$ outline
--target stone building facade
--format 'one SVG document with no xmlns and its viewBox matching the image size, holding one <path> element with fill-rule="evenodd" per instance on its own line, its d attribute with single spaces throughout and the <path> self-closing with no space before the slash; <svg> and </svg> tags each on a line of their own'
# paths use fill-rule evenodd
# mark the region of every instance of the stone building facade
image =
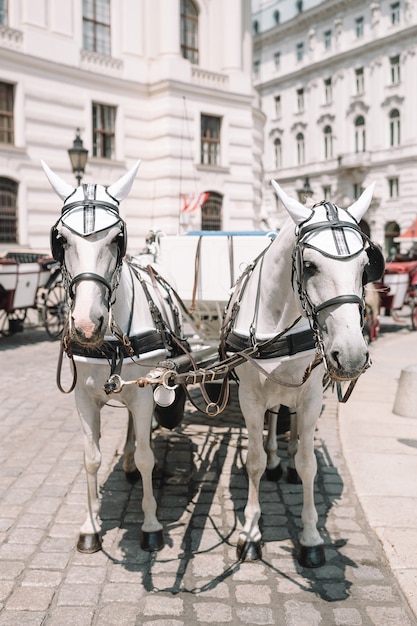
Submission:
<svg viewBox="0 0 417 626">
<path fill-rule="evenodd" d="M 129 198 L 123 203 L 121 211 L 128 224 L 130 253 L 140 250 L 149 229 L 160 229 L 169 234 L 192 229 L 257 229 L 260 223 L 261 165 L 264 117 L 259 108 L 252 80 L 251 8 L 249 0 L 88 0 L 0 0 L 0 250 L 18 245 L 47 249 L 49 232 L 61 209 L 39 165 L 42 158 L 66 181 L 75 183 L 67 152 L 78 129 L 89 156 L 83 182 L 112 183 L 140 158 L 142 165 Z M 204 193 L 207 199 L 202 208 L 181 212 L 188 198 Z"/>
<path fill-rule="evenodd" d="M 253 50 L 254 78 L 266 119 L 263 163 L 264 179 L 262 210 L 271 225 L 279 225 L 282 217 L 269 183 L 271 178 L 276 178 L 289 193 L 301 197 L 306 181 L 313 192 L 313 200 L 331 199 L 346 207 L 357 198 L 363 188 L 376 181 L 375 195 L 364 226 L 388 254 L 394 245 L 394 237 L 412 225 L 417 216 L 417 5 L 410 0 L 382 0 L 367 2 L 356 0 L 254 0 L 253 17 L 254 46 Z"/>
</svg>

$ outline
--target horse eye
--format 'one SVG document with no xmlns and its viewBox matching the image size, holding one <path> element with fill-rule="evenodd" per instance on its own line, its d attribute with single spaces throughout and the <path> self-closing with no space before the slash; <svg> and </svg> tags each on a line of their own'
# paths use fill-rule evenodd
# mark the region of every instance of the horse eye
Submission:
<svg viewBox="0 0 417 626">
<path fill-rule="evenodd" d="M 58 239 L 61 246 L 67 246 L 67 240 L 63 235 L 59 235 L 57 239 Z"/>
<path fill-rule="evenodd" d="M 315 264 L 310 261 L 304 261 L 303 264 L 303 268 L 307 275 L 311 276 L 315 274 L 317 270 L 317 268 Z"/>
</svg>

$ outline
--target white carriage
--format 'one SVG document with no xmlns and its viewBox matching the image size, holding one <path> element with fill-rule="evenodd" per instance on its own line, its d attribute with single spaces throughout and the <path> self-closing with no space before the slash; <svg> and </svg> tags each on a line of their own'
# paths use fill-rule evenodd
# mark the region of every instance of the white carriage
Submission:
<svg viewBox="0 0 417 626">
<path fill-rule="evenodd" d="M 53 339 L 61 333 L 66 317 L 67 308 L 65 302 L 65 296 L 59 267 L 47 253 L 30 250 L 17 250 L 4 252 L 0 258 L 0 335 L 7 335 L 22 331 L 27 315 L 28 309 L 36 309 L 47 332 Z"/>
<path fill-rule="evenodd" d="M 217 348 L 220 335 L 222 317 L 233 287 L 241 274 L 270 244 L 276 236 L 277 232 L 249 231 L 192 231 L 184 235 L 167 236 L 159 231 L 152 232 L 148 236 L 146 250 L 134 259 L 142 264 L 156 263 L 164 277 L 175 285 L 178 294 L 192 315 L 199 337 L 206 342 L 213 342 Z"/>
</svg>

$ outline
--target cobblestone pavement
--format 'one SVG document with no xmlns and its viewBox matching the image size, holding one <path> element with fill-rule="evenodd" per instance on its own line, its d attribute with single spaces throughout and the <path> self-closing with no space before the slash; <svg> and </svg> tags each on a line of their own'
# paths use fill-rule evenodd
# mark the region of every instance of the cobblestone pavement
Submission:
<svg viewBox="0 0 417 626">
<path fill-rule="evenodd" d="M 120 462 L 127 420 L 125 410 L 106 406 L 103 412 L 102 440 L 103 462 L 99 477 L 102 487 L 103 551 L 89 556 L 77 553 L 75 543 L 85 510 L 86 487 L 82 461 L 82 440 L 73 397 L 60 394 L 54 382 L 59 344 L 47 341 L 44 330 L 29 329 L 14 337 L 0 338 L 1 397 L 0 416 L 0 626 L 108 626 L 176 626 L 206 624 L 301 626 L 361 625 L 406 626 L 417 623 L 397 585 L 380 546 L 359 505 L 340 451 L 336 399 L 328 395 L 316 434 L 316 452 L 319 468 L 315 494 L 326 548 L 327 565 L 314 571 L 299 567 L 295 554 L 300 523 L 301 487 L 263 480 L 261 491 L 264 546 L 263 560 L 254 564 L 236 562 L 235 546 L 248 490 L 243 462 L 247 441 L 235 394 L 228 409 L 218 418 L 207 418 L 188 405 L 182 425 L 175 431 L 158 430 L 155 434 L 156 454 L 163 472 L 155 481 L 160 519 L 165 525 L 166 548 L 152 556 L 140 551 L 139 538 L 141 486 L 127 484 Z M 285 439 L 280 440 L 280 452 L 286 465 Z"/>
</svg>

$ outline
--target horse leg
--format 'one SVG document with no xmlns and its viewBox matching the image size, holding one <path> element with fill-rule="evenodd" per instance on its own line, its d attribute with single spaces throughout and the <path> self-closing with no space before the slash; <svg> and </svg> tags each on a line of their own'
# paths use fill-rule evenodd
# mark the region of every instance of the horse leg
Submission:
<svg viewBox="0 0 417 626">
<path fill-rule="evenodd" d="M 99 518 L 99 510 L 100 506 L 99 501 L 97 478 L 98 471 L 101 464 L 101 454 L 99 446 L 100 430 L 100 407 L 92 402 L 81 401 L 79 393 L 76 401 L 82 427 L 84 440 L 84 463 L 87 480 L 87 517 L 80 529 L 80 533 L 77 545 L 77 551 L 84 553 L 94 553 L 101 549 L 101 522 Z"/>
<path fill-rule="evenodd" d="M 278 406 L 267 412 L 268 420 L 268 429 L 267 436 L 265 440 L 265 450 L 267 455 L 266 476 L 269 481 L 278 481 L 282 474 L 281 460 L 277 453 L 278 448 L 277 439 Z"/>
<path fill-rule="evenodd" d="M 301 484 L 301 480 L 299 476 L 295 467 L 295 456 L 297 452 L 298 446 L 298 432 L 297 415 L 295 411 L 290 411 L 290 436 L 288 444 L 288 456 L 289 458 L 287 470 L 287 482 L 291 484 Z"/>
<path fill-rule="evenodd" d="M 132 412 L 129 409 L 128 414 L 128 425 L 126 438 L 123 455 L 123 467 L 127 481 L 133 484 L 136 483 L 140 476 L 134 460 L 134 456 L 136 445 L 135 431 L 134 426 Z"/>
<path fill-rule="evenodd" d="M 132 413 L 134 422 L 136 438 L 136 447 L 134 455 L 135 463 L 141 475 L 143 492 L 142 505 L 144 520 L 141 529 L 141 546 L 143 550 L 150 552 L 161 550 L 164 546 L 163 528 L 156 516 L 157 504 L 153 493 L 152 476 L 155 463 L 155 459 L 151 443 L 151 428 L 153 413 L 153 398 L 152 393 L 149 388 L 136 390 L 141 394 L 140 403 L 136 402 Z M 141 408 L 138 411 L 136 405 Z"/>
<path fill-rule="evenodd" d="M 248 498 L 244 513 L 245 523 L 242 531 L 239 535 L 237 546 L 237 556 L 239 560 L 258 560 L 262 558 L 261 537 L 261 533 L 258 524 L 261 512 L 259 500 L 259 484 L 266 467 L 266 462 L 267 456 L 263 444 L 263 434 L 264 412 L 259 413 L 259 408 L 256 404 L 245 406 L 241 398 L 240 402 L 242 411 L 245 418 L 248 435 L 248 450 L 246 464 L 249 483 L 248 494 Z"/>
<path fill-rule="evenodd" d="M 322 566 L 325 562 L 325 557 L 323 545 L 323 540 L 320 535 L 317 528 L 318 516 L 314 501 L 314 482 L 317 470 L 317 463 L 314 451 L 314 440 L 315 422 L 301 429 L 298 449 L 295 458 L 296 469 L 301 479 L 303 488 L 303 501 L 302 514 L 303 530 L 300 539 L 300 553 L 298 558 L 300 565 L 311 568 Z"/>
</svg>

